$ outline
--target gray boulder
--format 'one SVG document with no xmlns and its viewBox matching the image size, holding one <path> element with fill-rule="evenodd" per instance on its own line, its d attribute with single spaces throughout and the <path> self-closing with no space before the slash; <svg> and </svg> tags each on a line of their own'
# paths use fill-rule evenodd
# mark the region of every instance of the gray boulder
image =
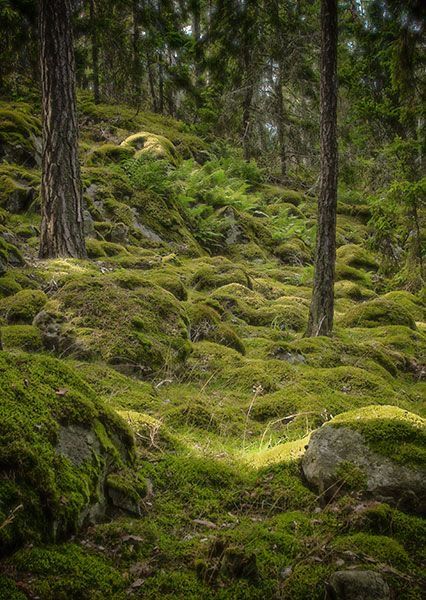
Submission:
<svg viewBox="0 0 426 600">
<path fill-rule="evenodd" d="M 374 571 L 360 570 L 347 570 L 335 572 L 331 577 L 327 588 L 328 598 L 331 600 L 388 600 L 391 598 L 389 586 L 380 574 Z"/>
</svg>

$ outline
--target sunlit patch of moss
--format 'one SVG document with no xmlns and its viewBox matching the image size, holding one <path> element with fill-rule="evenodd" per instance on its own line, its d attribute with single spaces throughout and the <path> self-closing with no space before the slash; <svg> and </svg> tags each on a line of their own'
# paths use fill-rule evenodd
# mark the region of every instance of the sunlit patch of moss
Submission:
<svg viewBox="0 0 426 600">
<path fill-rule="evenodd" d="M 339 262 L 351 267 L 358 269 L 362 269 L 376 271 L 378 268 L 378 264 L 376 258 L 369 252 L 360 246 L 355 244 L 349 244 L 338 247 L 336 254 L 336 258 Z"/>
<path fill-rule="evenodd" d="M 92 149 L 88 156 L 86 161 L 89 166 L 106 165 L 112 162 L 120 162 L 132 157 L 135 151 L 131 146 L 127 146 L 110 144 L 103 144 Z"/>
<path fill-rule="evenodd" d="M 384 564 L 387 564 L 393 567 L 405 570 L 413 566 L 411 561 L 407 553 L 404 549 L 395 539 L 385 536 L 377 536 L 365 533 L 357 533 L 349 535 L 338 536 L 333 543 L 333 548 L 338 551 L 342 552 L 347 551 L 358 553 L 363 557 L 370 557 Z"/>
</svg>

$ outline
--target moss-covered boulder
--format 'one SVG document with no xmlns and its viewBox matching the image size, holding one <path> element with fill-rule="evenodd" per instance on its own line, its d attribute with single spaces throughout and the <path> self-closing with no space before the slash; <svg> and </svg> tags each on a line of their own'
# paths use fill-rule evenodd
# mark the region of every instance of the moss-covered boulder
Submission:
<svg viewBox="0 0 426 600">
<path fill-rule="evenodd" d="M 338 247 L 336 254 L 337 261 L 351 267 L 358 269 L 362 269 L 376 271 L 378 268 L 378 263 L 375 257 L 369 252 L 360 246 L 355 244 L 349 244 Z"/>
<path fill-rule="evenodd" d="M 148 154 L 157 158 L 167 160 L 173 164 L 178 164 L 180 157 L 173 143 L 164 136 L 145 131 L 141 131 L 126 138 L 121 144 L 122 147 L 130 147 L 136 152 L 135 156 L 136 158 Z"/>
<path fill-rule="evenodd" d="M 106 165 L 112 163 L 117 163 L 127 159 L 133 157 L 135 150 L 132 146 L 110 144 L 108 143 L 94 148 L 89 153 L 86 161 L 87 165 L 93 166 L 96 165 Z"/>
<path fill-rule="evenodd" d="M 6 159 L 10 162 L 24 163 L 34 165 L 41 162 L 41 127 L 40 120 L 36 117 L 32 115 L 33 109 L 31 106 L 23 103 L 16 103 L 12 104 L 0 103 L 0 158 Z"/>
<path fill-rule="evenodd" d="M 132 435 L 124 423 L 100 401 L 92 389 L 65 363 L 52 358 L 22 353 L 14 354 L 0 352 L 0 523 L 8 522 L 0 530 L 0 546 L 3 552 L 24 542 L 58 540 L 78 530 L 83 523 L 103 518 L 114 501 L 110 493 L 108 479 L 113 473 L 122 477 L 126 476 L 130 482 L 134 512 L 138 512 L 143 486 L 130 470 L 134 457 L 134 444 Z"/>
<path fill-rule="evenodd" d="M 424 501 L 426 494 L 426 425 L 424 419 L 412 413 L 394 406 L 380 406 L 372 405 L 360 409 L 340 414 L 312 434 L 307 450 L 303 458 L 303 470 L 308 482 L 317 487 L 327 499 L 333 498 L 344 489 L 353 488 L 371 497 L 412 509 L 420 512 L 425 508 Z"/>
<path fill-rule="evenodd" d="M 338 321 L 341 326 L 348 327 L 376 327 L 382 325 L 400 325 L 408 327 L 412 329 L 416 329 L 415 321 L 412 315 L 406 307 L 399 302 L 382 297 L 381 297 L 362 303 L 352 308 Z"/>
<path fill-rule="evenodd" d="M 59 351 L 64 351 L 69 355 L 82 358 L 99 358 L 125 371 L 151 376 L 166 367 L 172 370 L 178 367 L 186 357 L 190 349 L 186 324 L 183 319 L 184 313 L 177 299 L 169 292 L 154 283 L 144 282 L 142 278 L 126 277 L 124 271 L 121 278 L 114 274 L 110 276 L 73 278 L 61 288 L 43 312 L 51 315 L 60 328 L 59 339 Z M 42 319 L 38 317 L 35 323 L 47 332 L 52 323 L 47 317 Z"/>
</svg>

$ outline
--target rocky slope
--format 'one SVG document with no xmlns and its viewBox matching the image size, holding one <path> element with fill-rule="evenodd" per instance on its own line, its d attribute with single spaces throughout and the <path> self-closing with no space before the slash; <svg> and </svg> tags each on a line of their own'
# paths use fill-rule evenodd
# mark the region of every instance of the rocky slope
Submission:
<svg viewBox="0 0 426 600">
<path fill-rule="evenodd" d="M 369 208 L 361 196 L 342 192 L 339 202 L 335 337 L 304 339 L 311 287 L 316 198 L 266 182 L 256 164 L 246 164 L 227 146 L 201 140 L 184 124 L 157 115 L 139 114 L 125 107 L 95 106 L 81 97 L 81 138 L 88 260 L 38 260 L 40 131 L 36 107 L 20 103 L 0 103 L 0 336 L 0 543 L 0 598 L 83 599 L 127 598 L 322 599 L 325 592 L 336 598 L 367 598 L 372 585 L 382 597 L 421 598 L 422 538 L 426 529 L 421 516 L 425 466 L 424 387 L 425 313 L 422 292 L 401 290 L 381 274 L 380 258 L 369 250 Z"/>
</svg>

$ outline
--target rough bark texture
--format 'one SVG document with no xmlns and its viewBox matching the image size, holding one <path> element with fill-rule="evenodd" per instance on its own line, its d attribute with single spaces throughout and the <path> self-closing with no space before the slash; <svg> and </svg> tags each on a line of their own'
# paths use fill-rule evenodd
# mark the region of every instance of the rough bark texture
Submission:
<svg viewBox="0 0 426 600">
<path fill-rule="evenodd" d="M 307 336 L 328 335 L 332 332 L 334 307 L 334 288 L 336 245 L 336 216 L 338 167 L 337 142 L 337 0 L 321 0 L 321 73 L 320 96 L 320 116 L 321 173 L 318 206 L 317 237 L 313 294 L 311 303 Z"/>
<path fill-rule="evenodd" d="M 86 257 L 83 227 L 81 174 L 78 158 L 78 127 L 76 115 L 74 51 L 71 24 L 71 0 L 39 0 L 39 19 L 43 115 L 43 144 L 41 193 L 42 201 L 42 216 L 40 250 L 40 258 L 61 257 Z"/>
<path fill-rule="evenodd" d="M 284 99 L 283 97 L 284 75 L 284 69 L 283 60 L 279 59 L 279 72 L 276 90 L 277 109 L 278 133 L 280 163 L 281 176 L 285 179 L 287 172 L 287 155 L 286 150 L 285 127 Z"/>
</svg>

